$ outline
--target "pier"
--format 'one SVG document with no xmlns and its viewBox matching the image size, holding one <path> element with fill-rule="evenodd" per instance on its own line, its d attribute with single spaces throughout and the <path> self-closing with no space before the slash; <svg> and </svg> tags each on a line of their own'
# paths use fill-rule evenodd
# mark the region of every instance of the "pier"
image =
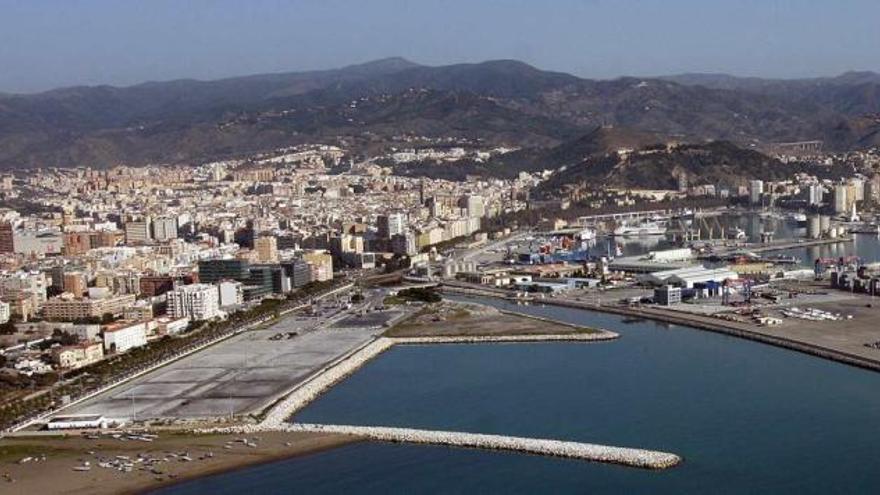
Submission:
<svg viewBox="0 0 880 495">
<path fill-rule="evenodd" d="M 356 436 L 376 441 L 442 445 L 446 446 L 500 450 L 615 464 L 646 469 L 666 469 L 677 465 L 683 460 L 677 454 L 641 449 L 618 447 L 569 441 L 447 431 L 442 431 L 389 427 L 334 425 L 292 423 L 285 427 L 285 431 L 331 433 Z"/>
</svg>

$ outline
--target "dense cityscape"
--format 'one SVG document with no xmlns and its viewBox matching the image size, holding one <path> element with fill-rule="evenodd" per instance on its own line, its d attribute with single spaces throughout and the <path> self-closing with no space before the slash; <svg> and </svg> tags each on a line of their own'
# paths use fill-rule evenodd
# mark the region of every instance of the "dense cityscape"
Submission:
<svg viewBox="0 0 880 495">
<path fill-rule="evenodd" d="M 873 493 L 877 491 L 880 394 L 880 87 L 876 4 L 862 0 L 831 6 L 744 1 L 535 2 L 306 2 L 116 3 L 99 0 L 37 4 L 0 4 L 0 205 L 0 494 L 465 493 Z"/>
<path fill-rule="evenodd" d="M 83 373 L 71 373 L 142 347 L 190 345 L 188 338 L 219 322 L 297 296 L 307 287 L 391 273 L 417 281 L 454 280 L 531 292 L 565 290 L 569 287 L 616 288 L 642 283 L 638 274 L 680 268 L 700 254 L 730 252 L 731 270 L 713 271 L 697 282 L 721 284 L 740 275 L 760 283 L 790 259 L 742 259 L 750 241 L 739 227 L 706 232 L 707 221 L 727 207 L 764 212 L 781 205 L 804 227 L 807 240 L 843 242 L 848 233 L 876 231 L 872 210 L 878 199 L 877 153 L 779 155 L 780 160 L 810 160 L 821 166 L 846 162 L 854 174 L 834 181 L 800 173 L 775 182 L 744 178 L 738 184 L 689 184 L 683 178 L 678 190 L 635 189 L 595 191 L 558 200 L 529 200 L 531 190 L 553 175 L 551 170 L 507 180 L 450 181 L 399 176 L 374 163 L 356 163 L 339 147 L 315 144 L 233 160 L 186 166 L 49 169 L 3 177 L 3 199 L 22 207 L 4 209 L 0 235 L 3 265 L 0 316 L 3 320 L 4 416 L 7 427 L 35 412 L 63 405 L 77 395 L 46 393 L 88 386 Z M 670 250 L 654 249 L 651 262 L 639 262 L 619 250 L 629 239 L 668 239 Z M 522 231 L 544 237 L 518 253 L 509 246 L 492 261 L 486 249 L 502 240 L 522 238 Z M 412 150 L 390 154 L 389 159 L 434 154 L 433 160 L 444 160 L 433 151 Z M 772 232 L 762 233 L 760 248 L 773 246 Z M 328 174 L 348 159 L 350 171 Z M 694 212 L 690 204 L 713 204 L 707 211 Z M 815 271 L 803 269 L 791 277 L 811 277 Z M 116 374 L 129 371 L 122 357 Z M 513 219 L 528 212 L 521 226 Z"/>
</svg>

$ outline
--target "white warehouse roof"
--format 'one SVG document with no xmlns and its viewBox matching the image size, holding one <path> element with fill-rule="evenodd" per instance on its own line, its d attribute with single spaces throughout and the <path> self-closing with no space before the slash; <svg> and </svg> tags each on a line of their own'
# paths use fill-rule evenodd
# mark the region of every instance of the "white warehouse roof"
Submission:
<svg viewBox="0 0 880 495">
<path fill-rule="evenodd" d="M 670 284 L 690 288 L 696 283 L 712 281 L 720 282 L 729 279 L 738 279 L 738 274 L 726 268 L 708 268 L 701 266 L 695 266 L 678 269 L 656 272 L 642 276 L 642 281 L 655 285 L 666 285 Z"/>
</svg>

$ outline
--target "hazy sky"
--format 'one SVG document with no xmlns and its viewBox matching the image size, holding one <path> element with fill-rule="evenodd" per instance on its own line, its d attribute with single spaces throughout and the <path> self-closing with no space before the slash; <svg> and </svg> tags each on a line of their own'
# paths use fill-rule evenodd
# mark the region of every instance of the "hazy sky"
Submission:
<svg viewBox="0 0 880 495">
<path fill-rule="evenodd" d="M 245 74 L 328 68 L 396 55 L 429 65 L 503 58 L 520 59 L 536 66 L 596 78 L 688 72 L 718 72 L 776 77 L 792 77 L 835 74 L 848 70 L 880 70 L 880 0 L 347 0 L 0 0 L 0 91 L 29 92 L 76 84 L 124 84 L 188 77 L 206 79 Z"/>
</svg>

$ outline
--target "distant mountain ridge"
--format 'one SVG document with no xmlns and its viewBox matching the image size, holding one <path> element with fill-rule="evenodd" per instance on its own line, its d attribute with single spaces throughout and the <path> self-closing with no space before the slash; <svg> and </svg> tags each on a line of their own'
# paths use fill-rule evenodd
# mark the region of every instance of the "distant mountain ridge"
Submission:
<svg viewBox="0 0 880 495">
<path fill-rule="evenodd" d="M 100 86 L 63 88 L 31 95 L 0 95 L 0 168 L 161 163 L 195 163 L 308 142 L 336 142 L 343 138 L 354 153 L 381 150 L 400 134 L 479 139 L 490 145 L 516 146 L 528 150 L 507 159 L 537 157 L 556 163 L 564 161 L 546 151 L 602 127 L 690 142 L 725 140 L 744 146 L 761 146 L 771 142 L 822 139 L 830 149 L 860 148 L 880 145 L 880 75 L 856 71 L 833 78 L 779 81 L 718 75 L 684 75 L 655 78 L 584 79 L 565 73 L 541 70 L 519 61 L 503 60 L 429 67 L 394 57 L 338 69 L 246 76 L 209 81 L 183 80 L 145 83 L 127 87 Z"/>
</svg>

